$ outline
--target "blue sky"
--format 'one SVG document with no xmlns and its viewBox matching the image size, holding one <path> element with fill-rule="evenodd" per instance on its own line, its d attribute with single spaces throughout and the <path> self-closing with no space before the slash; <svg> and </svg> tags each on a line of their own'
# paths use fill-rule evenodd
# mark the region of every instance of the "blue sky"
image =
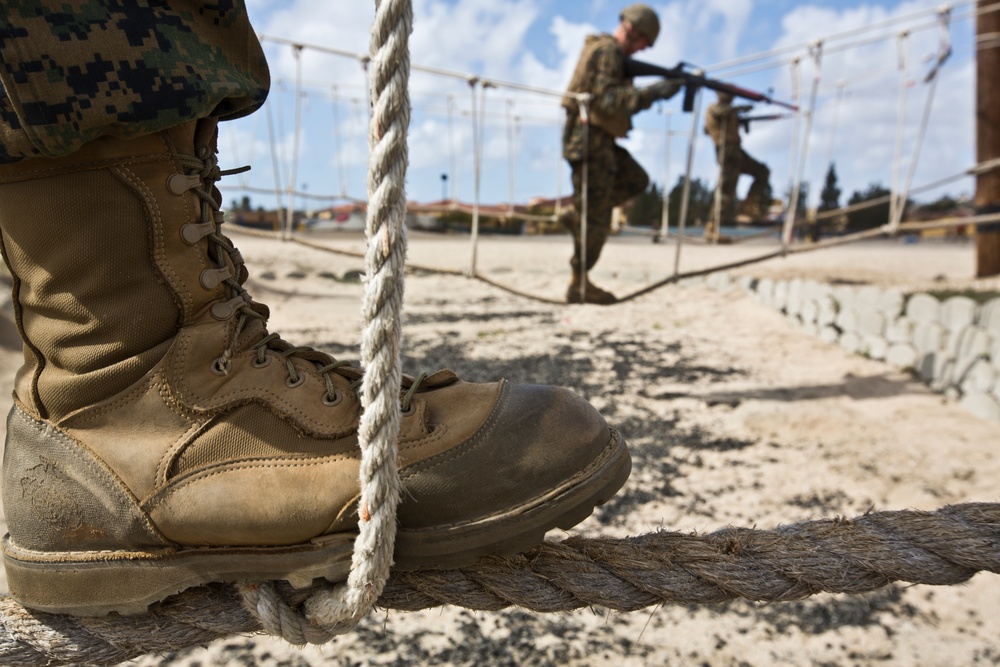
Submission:
<svg viewBox="0 0 1000 667">
<path fill-rule="evenodd" d="M 792 60 L 798 58 L 799 101 L 805 108 L 818 73 L 817 98 L 808 144 L 804 142 L 805 117 L 756 124 L 743 141 L 748 152 L 771 167 L 773 191 L 781 195 L 798 172 L 802 146 L 809 146 L 801 171 L 816 198 L 829 160 L 836 163 L 845 200 L 855 190 L 906 179 L 930 88 L 922 80 L 947 36 L 955 51 L 942 70 L 913 178 L 914 187 L 958 174 L 974 164 L 974 2 L 954 2 L 949 31 L 942 31 L 936 12 L 942 4 L 925 0 L 862 2 L 763 0 L 680 0 L 652 3 L 664 24 L 658 44 L 636 57 L 672 66 L 681 59 L 710 69 L 708 73 L 791 100 L 794 90 Z M 500 86 L 485 93 L 485 111 L 481 201 L 495 204 L 568 194 L 570 177 L 560 157 L 561 118 L 558 93 L 566 87 L 586 34 L 613 30 L 623 3 L 597 0 L 414 0 L 414 30 L 410 39 L 411 63 L 551 91 L 548 96 Z M 243 195 L 235 185 L 286 189 L 294 171 L 296 189 L 316 194 L 364 197 L 367 159 L 366 79 L 358 60 L 306 48 L 300 54 L 302 85 L 300 134 L 296 145 L 296 59 L 292 48 L 268 38 L 278 38 L 355 53 L 367 53 L 374 3 L 319 0 L 247 1 L 253 25 L 264 40 L 274 82 L 267 109 L 223 127 L 220 143 L 223 165 L 253 164 L 249 175 L 226 178 L 222 188 L 227 201 Z M 465 80 L 413 71 L 410 88 L 413 112 L 409 136 L 410 159 L 407 186 L 409 199 L 427 202 L 446 196 L 471 201 L 475 193 L 470 89 Z M 656 182 L 673 184 L 683 172 L 694 118 L 681 112 L 681 95 L 635 117 L 635 129 L 624 142 Z M 714 150 L 703 136 L 696 137 L 692 175 L 715 185 Z M 945 193 L 972 193 L 973 181 L 969 178 L 917 196 L 922 201 Z M 819 72 L 807 45 L 824 38 Z M 253 193 L 253 205 L 274 206 L 275 195 Z M 779 55 L 730 66 L 726 63 L 777 50 Z M 758 104 L 753 113 L 777 113 L 782 109 Z M 334 202 L 309 202 L 303 206 L 318 208 Z M 901 80 L 907 83 L 901 108 Z"/>
</svg>

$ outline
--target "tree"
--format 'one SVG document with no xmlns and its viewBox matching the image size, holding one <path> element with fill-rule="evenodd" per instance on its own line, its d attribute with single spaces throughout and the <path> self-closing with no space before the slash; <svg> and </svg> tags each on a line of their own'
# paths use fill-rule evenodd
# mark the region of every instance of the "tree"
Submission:
<svg viewBox="0 0 1000 667">
<path fill-rule="evenodd" d="M 646 190 L 634 198 L 628 216 L 629 224 L 633 226 L 646 227 L 658 227 L 662 217 L 662 204 L 663 190 L 655 182 L 651 182 Z"/>
<path fill-rule="evenodd" d="M 938 214 L 950 213 L 959 207 L 959 201 L 950 195 L 943 195 L 934 201 L 924 205 L 921 208 L 926 211 Z"/>
<path fill-rule="evenodd" d="M 838 179 L 835 167 L 835 163 L 831 162 L 827 172 L 823 188 L 820 194 L 819 212 L 831 211 L 840 208 L 839 199 L 842 191 L 838 184 Z"/>
<path fill-rule="evenodd" d="M 686 224 L 692 226 L 696 220 L 702 224 L 708 219 L 714 202 L 714 191 L 709 189 L 701 179 L 694 178 L 691 182 L 688 216 Z M 668 203 L 671 224 L 678 225 L 684 184 L 684 177 L 679 177 L 677 182 L 670 192 Z"/>
<path fill-rule="evenodd" d="M 882 198 L 887 198 L 884 202 L 847 213 L 847 228 L 854 231 L 876 228 L 888 223 L 889 219 L 890 205 L 888 197 L 891 193 L 889 189 L 885 188 L 879 183 L 871 183 L 866 190 L 854 192 L 848 202 L 849 206 Z"/>
</svg>

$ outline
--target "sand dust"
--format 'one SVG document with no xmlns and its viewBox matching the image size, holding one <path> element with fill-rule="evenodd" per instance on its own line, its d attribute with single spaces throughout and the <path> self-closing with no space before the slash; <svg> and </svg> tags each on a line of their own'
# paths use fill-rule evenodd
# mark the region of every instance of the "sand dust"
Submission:
<svg viewBox="0 0 1000 667">
<path fill-rule="evenodd" d="M 590 400 L 625 434 L 634 454 L 634 473 L 620 494 L 573 532 L 625 536 L 661 529 L 707 532 L 730 525 L 766 528 L 816 518 L 859 514 L 871 509 L 935 509 L 950 503 L 997 500 L 1000 475 L 1000 426 L 977 418 L 897 369 L 847 353 L 791 327 L 783 317 L 737 292 L 719 293 L 700 286 L 669 286 L 637 300 L 612 307 L 551 305 L 520 298 L 471 279 L 419 272 L 407 278 L 404 329 L 405 367 L 412 372 L 449 366 L 468 380 L 508 379 L 569 386 Z M 822 595 L 798 603 L 665 607 L 628 614 L 591 610 L 549 615 L 521 612 L 475 613 L 453 607 L 417 613 L 384 612 L 371 615 L 354 633 L 323 647 L 300 649 L 267 637 L 235 637 L 176 655 L 144 657 L 133 664 L 151 665 L 558 665 L 983 665 L 1000 663 L 1000 580 L 982 573 L 959 587 L 894 586 L 862 596 Z M 361 283 L 339 280 L 363 265 L 360 260 L 236 234 L 235 239 L 252 269 L 251 293 L 272 307 L 271 328 L 293 342 L 321 347 L 341 358 L 358 358 Z M 1000 289 L 1000 280 L 973 281 L 974 248 L 970 243 L 881 241 L 784 258 L 741 269 L 738 274 L 901 286 L 905 289 Z M 485 238 L 477 252 L 477 267 L 494 279 L 550 299 L 563 298 L 568 280 L 569 238 Z M 623 294 L 672 274 L 675 248 L 634 237 L 612 239 L 592 277 L 601 286 Z M 412 235 L 409 241 L 412 262 L 464 270 L 471 262 L 467 237 Z M 743 245 L 684 248 L 682 272 L 771 252 L 772 241 Z M 0 366 L 9 394 L 19 352 L 0 350 Z M 359 237 L 324 237 L 322 242 L 357 251 L 364 246 Z"/>
</svg>

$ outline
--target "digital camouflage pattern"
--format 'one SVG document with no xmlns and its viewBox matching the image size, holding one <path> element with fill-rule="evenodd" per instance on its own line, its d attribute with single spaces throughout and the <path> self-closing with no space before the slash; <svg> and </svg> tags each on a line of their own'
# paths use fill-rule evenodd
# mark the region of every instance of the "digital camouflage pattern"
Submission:
<svg viewBox="0 0 1000 667">
<path fill-rule="evenodd" d="M 631 117 L 640 110 L 649 108 L 654 100 L 649 99 L 626 78 L 624 72 L 624 54 L 611 34 L 589 35 L 567 91 L 567 93 L 590 93 L 589 114 L 590 144 L 613 143 L 615 137 L 624 137 L 631 128 Z M 566 94 L 561 103 L 568 113 L 563 140 L 563 157 L 571 162 L 584 159 L 584 133 L 588 127 L 581 122 L 579 101 L 574 97 Z"/>
<path fill-rule="evenodd" d="M 571 162 L 572 173 L 574 214 L 564 221 L 574 238 L 574 253 L 571 264 L 575 272 L 580 268 L 581 228 L 580 219 L 576 212 L 583 210 L 582 201 L 584 164 L 588 164 L 586 266 L 588 271 L 595 265 L 611 230 L 612 210 L 645 191 L 649 183 L 648 175 L 627 150 L 612 142 L 608 147 L 591 153 L 590 161 Z"/>
<path fill-rule="evenodd" d="M 719 101 L 710 105 L 706 110 L 705 127 L 705 133 L 709 135 L 717 146 L 724 142 L 740 144 L 741 140 L 739 132 L 739 112 L 753 108 L 747 105 L 734 106 L 731 102 Z"/>
<path fill-rule="evenodd" d="M 15 0 L 3 3 L 0 30 L 0 162 L 11 162 L 29 156 L 55 157 L 68 154 L 101 135 L 127 139 L 164 130 L 188 121 L 208 117 L 227 119 L 245 116 L 263 105 L 270 83 L 265 57 L 250 23 L 242 0 L 217 0 L 211 3 L 188 0 L 117 2 L 110 0 Z"/>
<path fill-rule="evenodd" d="M 758 218 L 765 212 L 765 194 L 768 187 L 770 172 L 767 166 L 753 158 L 742 148 L 737 114 L 752 107 L 741 105 L 735 106 L 730 103 L 721 101 L 710 105 L 706 113 L 705 133 L 711 136 L 715 145 L 717 161 L 719 165 L 720 214 L 716 220 L 714 207 L 706 231 L 707 235 L 717 234 L 720 225 L 735 225 L 737 210 L 737 188 L 739 177 L 745 173 L 754 178 L 746 198 L 746 211 L 751 217 Z"/>
<path fill-rule="evenodd" d="M 575 250 L 572 265 L 577 270 L 581 256 L 581 236 L 579 212 L 583 210 L 582 204 L 584 163 L 588 165 L 587 239 L 586 264 L 588 270 L 595 265 L 611 229 L 612 209 L 646 190 L 649 182 L 648 175 L 627 151 L 616 143 L 616 138 L 625 136 L 632 126 L 630 117 L 639 111 L 650 107 L 653 102 L 624 75 L 624 54 L 612 35 L 589 35 L 568 89 L 569 93 L 590 93 L 589 122 L 585 124 L 581 121 L 579 101 L 568 94 L 562 102 L 567 114 L 563 137 L 563 156 L 570 164 L 572 172 L 574 212 L 562 220 L 574 237 Z"/>
</svg>

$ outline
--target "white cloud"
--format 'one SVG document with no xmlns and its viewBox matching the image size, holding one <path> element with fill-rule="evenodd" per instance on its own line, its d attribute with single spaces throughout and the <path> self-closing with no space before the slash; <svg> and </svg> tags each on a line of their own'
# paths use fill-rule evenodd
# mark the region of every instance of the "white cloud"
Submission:
<svg viewBox="0 0 1000 667">
<path fill-rule="evenodd" d="M 615 29 L 618 7 L 607 0 L 591 0 L 572 20 L 558 13 L 561 4 L 539 0 L 414 0 L 414 30 L 409 42 L 413 63 L 561 92 L 568 83 L 587 34 Z M 708 66 L 761 50 L 798 46 L 792 55 L 802 56 L 800 87 L 802 105 L 808 100 L 812 71 L 805 45 L 818 37 L 848 31 L 934 7 L 930 1 L 912 0 L 887 8 L 885 2 L 830 8 L 803 3 L 778 16 L 763 2 L 748 0 L 674 0 L 651 4 L 661 16 L 662 33 L 655 46 L 637 57 L 670 66 L 681 60 Z M 817 198 L 832 140 L 844 197 L 874 181 L 890 184 L 898 104 L 897 44 L 893 36 L 899 25 L 885 31 L 890 39 L 837 51 L 837 43 L 828 44 L 822 60 L 822 80 L 810 144 L 810 163 L 806 172 Z M 363 169 L 367 151 L 366 81 L 357 61 L 307 50 L 301 53 L 302 75 L 310 92 L 305 120 L 311 163 L 300 170 L 326 172 L 313 176 L 310 191 L 319 191 L 319 182 L 335 180 L 344 164 L 357 171 Z M 507 150 L 505 106 L 511 99 L 523 120 L 518 145 L 518 192 L 525 197 L 550 193 L 561 128 L 558 95 L 547 97 L 502 88 L 488 90 L 483 196 L 486 201 L 506 200 Z M 437 177 L 459 161 L 464 173 L 451 175 L 466 198 L 472 197 L 470 91 L 466 81 L 412 71 L 410 88 L 415 117 L 410 131 L 411 166 Z M 366 54 L 374 7 L 367 3 L 291 0 L 279 3 L 250 0 L 251 17 L 260 33 Z M 946 64 L 915 182 L 920 184 L 969 167 L 972 160 L 973 76 L 967 55 Z M 787 120 L 756 124 L 744 141 L 748 151 L 771 166 L 774 191 L 784 192 L 789 178 L 793 122 Z M 285 146 L 292 126 L 295 61 L 291 47 L 265 43 L 276 82 L 271 98 L 284 120 L 278 132 Z M 626 144 L 657 181 L 663 174 L 664 117 L 654 111 L 636 116 L 636 129 Z M 752 89 L 773 88 L 778 99 L 788 99 L 792 89 L 789 65 L 783 62 L 773 69 L 740 73 L 738 66 L 718 73 Z M 938 33 L 933 25 L 910 36 L 910 73 L 920 79 L 938 47 Z M 927 88 L 918 82 L 908 93 L 904 158 L 911 153 Z M 715 181 L 714 155 L 709 143 L 699 136 L 694 175 L 711 184 Z M 686 156 L 686 139 L 675 135 L 671 142 L 671 182 L 681 173 Z M 679 96 L 667 103 L 674 132 L 687 131 L 695 119 L 681 113 Z M 330 88 L 335 82 L 341 96 L 361 100 L 341 107 L 340 128 L 334 129 Z M 440 183 L 425 175 L 411 194 L 427 199 L 440 196 Z M 270 161 L 266 142 L 253 150 L 258 163 Z M 240 128 L 256 122 L 258 145 L 266 126 L 259 120 L 247 119 Z M 843 82 L 846 93 L 839 104 L 835 103 L 836 83 Z M 363 191 L 363 180 L 351 175 L 353 195 Z M 454 128 L 447 131 L 448 104 L 453 104 Z M 758 106 L 754 113 L 775 113 L 781 109 Z M 957 42 L 970 25 L 953 28 Z M 444 135 L 450 131 L 456 137 L 453 150 Z M 428 193 L 418 187 L 425 181 L 435 183 Z"/>
<path fill-rule="evenodd" d="M 821 66 L 822 83 L 810 144 L 812 157 L 804 175 L 813 182 L 811 201 L 816 203 L 824 174 L 831 136 L 835 141 L 832 155 L 845 196 L 874 182 L 891 187 L 895 173 L 905 176 L 917 144 L 917 132 L 929 88 L 921 81 L 941 46 L 933 15 L 916 22 L 912 21 L 826 43 Z M 916 186 L 958 172 L 970 166 L 973 131 L 972 80 L 967 62 L 951 60 L 942 70 L 928 131 L 914 180 Z M 905 2 L 888 11 L 885 7 L 865 5 L 837 10 L 808 6 L 795 8 L 783 18 L 781 35 L 775 40 L 774 48 L 805 44 L 818 37 L 840 34 L 912 15 L 922 8 L 934 7 L 927 2 Z M 766 154 L 778 154 L 788 146 L 789 135 L 770 126 L 747 142 Z M 900 166 L 894 165 L 899 117 L 901 52 L 905 58 L 910 86 L 907 92 Z M 801 100 L 805 107 L 812 82 L 812 67 L 806 54 L 802 70 Z M 786 96 L 792 87 L 787 69 L 775 73 L 774 84 Z M 925 26 L 929 29 L 914 31 L 903 41 L 898 36 L 902 27 Z M 836 85 L 842 85 L 845 95 L 838 105 L 836 100 Z M 788 172 L 788 158 L 779 161 L 784 171 Z M 874 43 L 864 43 L 878 36 L 885 37 Z"/>
<path fill-rule="evenodd" d="M 459 0 L 451 4 L 436 0 L 417 0 L 414 4 L 414 28 L 410 43 L 413 62 L 434 67 L 478 73 L 497 78 L 507 78 L 512 72 L 512 67 L 524 50 L 525 34 L 537 17 L 538 11 L 533 0 L 494 0 L 488 3 L 477 0 Z"/>
</svg>

